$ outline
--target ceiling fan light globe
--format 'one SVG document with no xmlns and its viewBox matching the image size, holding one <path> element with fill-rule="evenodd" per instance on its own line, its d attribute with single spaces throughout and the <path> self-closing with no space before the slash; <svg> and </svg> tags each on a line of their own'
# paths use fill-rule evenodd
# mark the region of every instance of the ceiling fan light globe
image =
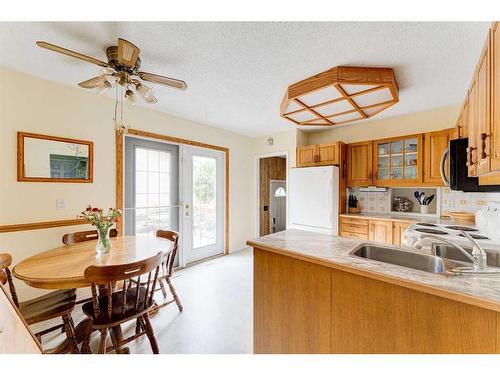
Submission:
<svg viewBox="0 0 500 375">
<path fill-rule="evenodd" d="M 132 105 L 134 105 L 137 103 L 137 99 L 136 96 L 132 90 L 128 89 L 127 89 L 125 93 L 125 98 L 128 103 Z"/>
</svg>

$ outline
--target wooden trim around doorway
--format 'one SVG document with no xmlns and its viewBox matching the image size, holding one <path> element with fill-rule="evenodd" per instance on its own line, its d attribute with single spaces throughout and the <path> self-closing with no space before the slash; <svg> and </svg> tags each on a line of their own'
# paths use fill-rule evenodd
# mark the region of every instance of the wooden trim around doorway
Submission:
<svg viewBox="0 0 500 375">
<path fill-rule="evenodd" d="M 165 141 L 171 143 L 182 144 L 215 150 L 225 152 L 225 226 L 225 254 L 229 254 L 229 148 L 213 145 L 195 141 L 159 134 L 144 131 L 135 129 L 128 129 L 127 135 L 137 136 L 155 140 Z M 124 196 L 124 152 L 123 148 L 124 144 L 124 133 L 120 130 L 115 130 L 116 159 L 116 207 L 123 212 Z M 117 225 L 119 236 L 123 235 L 123 227 L 120 221 Z"/>
</svg>

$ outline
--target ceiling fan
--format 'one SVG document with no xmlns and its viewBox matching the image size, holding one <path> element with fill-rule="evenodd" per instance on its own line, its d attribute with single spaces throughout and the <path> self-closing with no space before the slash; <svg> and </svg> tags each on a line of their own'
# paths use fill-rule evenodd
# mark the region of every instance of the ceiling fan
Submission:
<svg viewBox="0 0 500 375">
<path fill-rule="evenodd" d="M 110 46 L 106 48 L 107 62 L 52 44 L 42 41 L 37 41 L 36 44 L 40 47 L 85 61 L 99 66 L 103 68 L 98 76 L 79 83 L 78 86 L 87 89 L 92 89 L 98 92 L 103 92 L 114 86 L 119 85 L 126 88 L 125 95 L 125 99 L 133 105 L 137 100 L 136 92 L 146 103 L 157 103 L 158 101 L 154 95 L 152 89 L 141 82 L 141 80 L 182 90 L 187 90 L 187 85 L 185 81 L 154 74 L 140 71 L 141 61 L 139 54 L 141 49 L 125 39 L 118 38 L 118 42 L 116 46 Z"/>
</svg>

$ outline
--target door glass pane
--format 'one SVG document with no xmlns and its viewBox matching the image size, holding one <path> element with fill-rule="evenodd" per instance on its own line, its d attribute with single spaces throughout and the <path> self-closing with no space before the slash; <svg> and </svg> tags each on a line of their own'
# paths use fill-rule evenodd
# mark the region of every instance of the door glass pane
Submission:
<svg viewBox="0 0 500 375">
<path fill-rule="evenodd" d="M 197 156 L 193 156 L 192 161 L 193 165 L 192 174 L 193 181 L 192 220 L 193 242 L 193 248 L 198 248 L 216 243 L 216 224 L 217 220 L 216 203 L 216 158 Z"/>
<path fill-rule="evenodd" d="M 416 152 L 417 150 L 417 148 L 418 142 L 416 138 L 413 138 L 405 140 L 405 152 Z"/>
<path fill-rule="evenodd" d="M 388 155 L 390 152 L 390 144 L 388 143 L 378 144 L 378 155 Z"/>
<path fill-rule="evenodd" d="M 403 159 L 402 155 L 398 155 L 396 156 L 392 155 L 391 158 L 391 166 L 398 167 L 402 166 L 403 164 L 402 159 L 403 161 Z"/>
<path fill-rule="evenodd" d="M 379 168 L 378 171 L 378 179 L 382 180 L 383 179 L 389 179 L 390 177 L 390 169 L 388 168 Z"/>
<path fill-rule="evenodd" d="M 392 168 L 391 170 L 391 174 L 393 179 L 402 179 L 403 177 L 403 169 L 402 167 L 398 167 L 396 168 Z"/>
</svg>

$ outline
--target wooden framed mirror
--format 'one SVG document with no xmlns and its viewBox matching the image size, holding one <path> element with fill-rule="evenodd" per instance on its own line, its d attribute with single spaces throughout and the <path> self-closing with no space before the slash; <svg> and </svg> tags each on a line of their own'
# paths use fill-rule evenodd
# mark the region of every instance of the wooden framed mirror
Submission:
<svg viewBox="0 0 500 375">
<path fill-rule="evenodd" d="M 31 133 L 17 132 L 17 180 L 23 182 L 44 182 L 89 183 L 93 183 L 93 142 Z"/>
</svg>

